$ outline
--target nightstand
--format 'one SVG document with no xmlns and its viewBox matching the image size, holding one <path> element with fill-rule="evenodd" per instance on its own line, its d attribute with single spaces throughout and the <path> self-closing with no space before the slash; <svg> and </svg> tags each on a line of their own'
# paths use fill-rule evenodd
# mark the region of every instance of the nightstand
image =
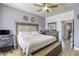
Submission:
<svg viewBox="0 0 79 59">
<path fill-rule="evenodd" d="M 12 34 L 8 34 L 10 35 L 0 35 L 0 51 L 4 51 L 3 52 L 13 49 L 14 40 L 13 36 L 15 35 Z"/>
</svg>

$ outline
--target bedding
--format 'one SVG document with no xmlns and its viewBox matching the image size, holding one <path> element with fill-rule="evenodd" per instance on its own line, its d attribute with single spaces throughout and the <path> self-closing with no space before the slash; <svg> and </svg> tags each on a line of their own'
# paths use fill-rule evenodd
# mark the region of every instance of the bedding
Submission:
<svg viewBox="0 0 79 59">
<path fill-rule="evenodd" d="M 36 31 L 32 31 L 31 33 L 30 31 L 31 35 L 35 35 L 40 33 Z"/>
<path fill-rule="evenodd" d="M 29 32 L 23 31 L 18 33 L 19 35 L 17 36 L 22 37 L 28 37 L 32 34 Z"/>
<path fill-rule="evenodd" d="M 39 34 L 41 33 L 36 32 L 36 35 L 34 32 L 30 32 L 32 33 L 28 36 L 26 34 L 22 33 L 20 34 L 22 35 L 18 35 L 18 42 L 20 47 L 22 48 L 23 52 L 26 52 L 26 55 L 29 55 L 35 51 L 39 49 L 44 47 L 45 46 L 50 44 L 51 43 L 55 42 L 57 40 L 56 37 L 47 35 Z"/>
</svg>

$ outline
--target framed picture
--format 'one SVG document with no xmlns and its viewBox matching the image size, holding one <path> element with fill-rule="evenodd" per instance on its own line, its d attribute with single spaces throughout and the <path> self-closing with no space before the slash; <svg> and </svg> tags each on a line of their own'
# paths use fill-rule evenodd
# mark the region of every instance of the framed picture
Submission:
<svg viewBox="0 0 79 59">
<path fill-rule="evenodd" d="M 24 14 L 23 19 L 24 21 L 28 21 L 28 16 L 25 16 Z"/>
<path fill-rule="evenodd" d="M 55 22 L 51 22 L 53 23 L 48 23 L 48 30 L 55 31 L 56 31 L 57 25 L 57 23 Z"/>
<path fill-rule="evenodd" d="M 33 17 L 31 17 L 31 22 L 34 22 L 35 20 L 35 18 Z"/>
</svg>

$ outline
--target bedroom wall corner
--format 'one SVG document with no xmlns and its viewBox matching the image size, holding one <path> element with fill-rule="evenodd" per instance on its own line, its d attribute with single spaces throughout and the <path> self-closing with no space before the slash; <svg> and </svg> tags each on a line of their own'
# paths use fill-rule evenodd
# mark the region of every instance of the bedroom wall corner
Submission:
<svg viewBox="0 0 79 59">
<path fill-rule="evenodd" d="M 6 6 L 2 4 L 0 6 L 1 8 L 0 9 L 1 11 L 0 16 L 2 19 L 0 19 L 1 20 L 2 20 L 1 23 L 2 21 L 1 25 L 2 25 L 1 29 L 8 29 L 12 30 L 12 33 L 15 34 L 15 23 L 19 21 L 23 21 L 23 17 L 24 15 L 28 16 L 29 20 L 30 23 L 31 19 L 30 21 L 31 17 L 34 17 L 35 19 L 35 23 L 38 23 L 39 25 L 39 29 L 43 29 L 44 31 L 45 27 L 45 18 L 40 16 L 36 15 L 26 12 L 20 10 L 10 7 Z"/>
</svg>

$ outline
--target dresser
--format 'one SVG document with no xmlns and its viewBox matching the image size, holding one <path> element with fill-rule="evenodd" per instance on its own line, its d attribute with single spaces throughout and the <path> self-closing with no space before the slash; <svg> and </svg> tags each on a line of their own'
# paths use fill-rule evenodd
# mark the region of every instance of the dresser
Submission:
<svg viewBox="0 0 79 59">
<path fill-rule="evenodd" d="M 13 40 L 13 35 L 11 34 L 7 34 L 9 35 L 0 35 L 0 50 L 5 50 L 9 48 L 13 47 L 14 39 Z"/>
<path fill-rule="evenodd" d="M 41 33 L 41 34 L 54 36 L 57 38 L 58 41 L 59 36 L 59 32 L 57 31 L 50 31 L 48 30 Z"/>
</svg>

